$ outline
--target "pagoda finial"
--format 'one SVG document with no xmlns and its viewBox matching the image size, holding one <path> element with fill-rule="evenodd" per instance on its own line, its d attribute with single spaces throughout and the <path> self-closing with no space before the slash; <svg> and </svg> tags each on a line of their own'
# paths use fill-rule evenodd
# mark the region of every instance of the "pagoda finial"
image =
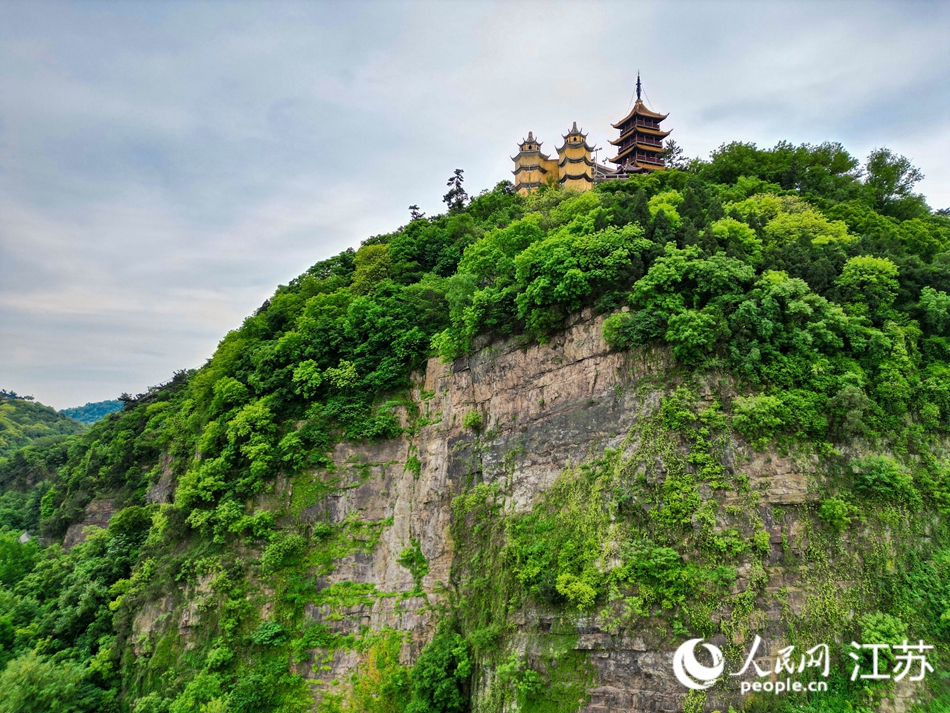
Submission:
<svg viewBox="0 0 950 713">
<path fill-rule="evenodd" d="M 641 87 L 640 74 L 638 70 L 637 81 L 636 90 L 637 96 L 637 100 L 640 101 L 641 97 Z"/>
<path fill-rule="evenodd" d="M 577 125 L 575 120 L 573 123 L 572 129 L 572 133 L 578 133 L 578 130 Z"/>
</svg>

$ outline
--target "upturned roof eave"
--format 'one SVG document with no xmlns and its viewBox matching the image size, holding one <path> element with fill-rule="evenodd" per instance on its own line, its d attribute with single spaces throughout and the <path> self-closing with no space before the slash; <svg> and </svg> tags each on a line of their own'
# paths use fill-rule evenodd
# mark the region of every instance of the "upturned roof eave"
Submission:
<svg viewBox="0 0 950 713">
<path fill-rule="evenodd" d="M 647 110 L 642 101 L 638 99 L 627 116 L 617 123 L 612 125 L 613 128 L 619 128 L 633 117 L 638 116 L 642 116 L 655 119 L 661 121 L 668 117 L 670 114 L 661 114 Z"/>
</svg>

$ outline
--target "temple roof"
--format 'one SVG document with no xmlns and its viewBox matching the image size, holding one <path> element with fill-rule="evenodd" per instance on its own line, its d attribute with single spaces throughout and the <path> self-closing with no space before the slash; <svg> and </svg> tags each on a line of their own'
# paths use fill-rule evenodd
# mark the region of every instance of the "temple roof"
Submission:
<svg viewBox="0 0 950 713">
<path fill-rule="evenodd" d="M 559 160 L 558 165 L 559 167 L 563 167 L 569 163 L 574 164 L 579 163 L 583 163 L 589 166 L 593 165 L 593 162 L 588 156 L 584 155 L 576 158 L 569 158 L 565 156 Z"/>
<path fill-rule="evenodd" d="M 613 162 L 617 162 L 627 156 L 632 152 L 637 149 L 650 152 L 661 153 L 666 150 L 665 147 L 660 146 L 660 147 L 644 144 L 635 143 L 630 146 L 621 152 L 613 159 L 607 159 Z"/>
<path fill-rule="evenodd" d="M 582 133 L 578 128 L 575 120 L 571 129 L 568 134 L 561 136 L 564 140 L 561 146 L 555 149 L 559 155 L 569 149 L 583 149 L 587 151 L 594 151 L 596 147 L 588 144 L 586 140 L 587 134 Z M 583 142 L 570 142 L 566 140 L 572 136 L 579 136 L 583 138 Z"/>
<path fill-rule="evenodd" d="M 641 173 L 644 171 L 664 170 L 665 166 L 661 164 L 653 164 L 645 162 L 633 160 L 627 160 L 611 172 L 615 175 L 617 174 L 634 173 Z"/>
<path fill-rule="evenodd" d="M 642 116 L 660 121 L 666 118 L 669 114 L 659 114 L 647 109 L 642 101 L 638 98 L 629 114 L 616 124 L 612 124 L 613 128 L 619 128 L 635 116 Z"/>
<path fill-rule="evenodd" d="M 509 157 L 515 162 L 519 157 L 528 156 L 538 156 L 541 160 L 546 161 L 550 161 L 552 160 L 549 155 L 543 153 L 536 149 L 532 150 L 526 151 L 523 150 L 521 151 L 513 157 Z"/>
<path fill-rule="evenodd" d="M 612 145 L 618 145 L 629 138 L 631 134 L 642 133 L 651 136 L 655 136 L 660 138 L 664 138 L 669 135 L 673 131 L 662 131 L 654 129 L 637 126 L 632 130 L 622 134 L 615 140 L 611 140 L 608 142 Z"/>
<path fill-rule="evenodd" d="M 536 143 L 540 147 L 544 143 L 533 136 L 533 132 L 529 131 L 527 139 L 522 139 L 519 145 L 519 147 L 524 145 L 526 143 Z"/>
<path fill-rule="evenodd" d="M 567 134 L 561 136 L 566 139 L 566 137 L 574 135 L 580 135 L 586 139 L 587 134 L 583 133 L 577 126 L 576 121 L 574 121 L 572 128 Z"/>
<path fill-rule="evenodd" d="M 630 161 L 636 161 L 641 160 L 631 155 L 636 147 L 632 147 L 620 153 L 616 156 L 607 160 L 612 163 L 621 163 L 625 160 Z M 658 155 L 662 150 L 662 149 L 653 157 L 663 161 Z"/>
<path fill-rule="evenodd" d="M 524 171 L 538 171 L 541 173 L 549 173 L 548 169 L 543 166 L 539 164 L 527 165 L 522 164 L 517 166 L 516 168 L 512 173 L 517 176 L 520 173 Z"/>
<path fill-rule="evenodd" d="M 556 150 L 559 155 L 569 149 L 584 149 L 587 151 L 591 152 L 596 149 L 596 145 L 594 146 L 588 145 L 586 140 L 582 143 L 569 143 L 565 142 L 562 146 L 557 148 Z"/>
</svg>

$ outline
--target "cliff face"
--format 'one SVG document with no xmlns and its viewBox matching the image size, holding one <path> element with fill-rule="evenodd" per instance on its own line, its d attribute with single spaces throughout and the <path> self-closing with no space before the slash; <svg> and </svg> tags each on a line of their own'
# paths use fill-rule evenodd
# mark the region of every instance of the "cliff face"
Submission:
<svg viewBox="0 0 950 713">
<path fill-rule="evenodd" d="M 564 472 L 613 452 L 625 470 L 641 473 L 643 482 L 659 488 L 674 470 L 670 453 L 681 459 L 689 449 L 678 441 L 664 452 L 640 426 L 659 412 L 663 401 L 678 386 L 671 359 L 665 351 L 613 352 L 602 341 L 603 318 L 584 313 L 549 343 L 523 348 L 513 342 L 486 346 L 472 356 L 447 365 L 431 359 L 412 396 L 419 411 L 403 414 L 409 436 L 373 444 L 339 443 L 333 454 L 334 468 L 279 483 L 257 506 L 282 514 L 281 522 L 326 523 L 359 530 L 354 542 L 323 568 L 303 616 L 343 636 L 395 630 L 408 633 L 399 660 L 410 665 L 434 634 L 438 622 L 479 575 L 494 577 L 489 564 L 459 558 L 459 522 L 452 501 L 479 486 L 491 486 L 497 517 L 512 518 L 532 511 Z M 656 618 L 622 616 L 624 598 L 613 596 L 604 607 L 580 611 L 526 601 L 507 607 L 503 648 L 551 677 L 564 655 L 571 660 L 564 689 L 575 699 L 556 702 L 555 710 L 634 711 L 724 710 L 742 700 L 733 688 L 687 699 L 687 690 L 674 678 L 671 661 L 678 643 L 699 635 L 729 651 L 746 650 L 755 633 L 763 637 L 758 659 L 767 666 L 786 642 L 790 624 L 818 630 L 853 604 L 863 554 L 840 549 L 823 564 L 808 564 L 824 551 L 811 537 L 808 517 L 828 466 L 825 458 L 754 450 L 732 435 L 719 443 L 716 468 L 742 486 L 697 484 L 697 496 L 712 518 L 695 514 L 686 529 L 750 539 L 759 532 L 756 551 L 742 550 L 723 598 L 697 606 L 689 622 L 702 622 L 701 631 L 671 630 L 666 610 L 656 606 Z M 135 622 L 135 641 L 154 641 L 171 621 L 186 642 L 201 624 L 199 601 L 207 592 L 200 583 L 143 608 Z M 295 671 L 312 681 L 316 701 L 345 690 L 364 656 L 354 647 L 317 648 L 297 662 Z M 472 692 L 475 711 L 514 710 L 515 695 L 504 692 L 491 660 L 478 658 Z M 727 379 L 710 376 L 696 384 L 698 399 L 710 403 L 732 387 Z M 270 584 L 263 575 L 255 601 L 262 619 L 270 614 Z M 881 710 L 904 710 L 914 690 L 903 685 Z M 415 547 L 427 567 L 413 571 L 402 556 Z M 160 501 L 171 489 L 165 476 L 152 499 Z M 841 644 L 839 632 L 826 630 L 828 644 Z M 487 518 L 466 526 L 492 528 Z M 878 538 L 868 529 L 859 537 Z"/>
<path fill-rule="evenodd" d="M 627 355 L 609 352 L 601 337 L 602 319 L 584 315 L 553 341 L 523 350 L 513 343 L 487 347 L 468 358 L 446 365 L 432 358 L 414 394 L 421 412 L 409 437 L 370 445 L 339 444 L 332 457 L 342 475 L 338 491 L 306 509 L 307 518 L 343 523 L 349 518 L 388 523 L 372 552 L 348 555 L 321 583 L 327 586 L 347 582 L 374 585 L 378 598 L 334 612 L 330 607 L 309 610 L 310 615 L 327 620 L 343 614 L 332 625 L 340 633 L 356 633 L 362 628 L 408 630 L 412 642 L 403 649 L 404 661 L 412 661 L 432 635 L 452 572 L 453 544 L 450 532 L 453 498 L 475 483 L 498 483 L 504 491 L 506 509 L 520 513 L 530 507 L 568 464 L 579 462 L 624 438 L 642 402 L 657 404 L 656 392 L 641 398 L 619 387 L 631 381 L 662 372 L 666 358 L 656 354 L 651 364 L 631 361 Z M 303 664 L 297 672 L 322 681 L 343 681 L 359 660 L 351 651 L 336 651 L 326 670 L 312 672 L 312 661 Z M 428 564 L 428 572 L 421 580 L 422 596 L 403 597 L 414 589 L 412 572 L 397 563 L 398 554 L 416 539 Z M 479 413 L 481 424 L 478 431 L 462 424 L 470 413 Z M 289 500 L 293 497 L 291 485 L 283 494 Z M 417 469 L 405 465 L 417 457 Z M 605 658 L 605 669 L 616 664 Z"/>
</svg>

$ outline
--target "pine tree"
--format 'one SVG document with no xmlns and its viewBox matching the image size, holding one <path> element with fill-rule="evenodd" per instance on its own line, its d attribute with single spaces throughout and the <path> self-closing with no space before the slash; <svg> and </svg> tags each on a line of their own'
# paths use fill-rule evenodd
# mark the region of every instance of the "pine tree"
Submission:
<svg viewBox="0 0 950 713">
<path fill-rule="evenodd" d="M 707 225 L 702 235 L 701 245 L 706 254 L 711 256 L 719 251 L 719 245 L 717 239 L 713 233 L 711 225 Z"/>
<path fill-rule="evenodd" d="M 705 207 L 708 201 L 708 197 L 699 182 L 695 180 L 691 180 L 686 186 L 683 192 L 684 199 L 682 204 L 678 208 L 679 214 L 685 219 L 691 220 L 693 223 L 701 226 L 705 224 Z"/>
<path fill-rule="evenodd" d="M 677 232 L 677 242 L 680 247 L 684 247 L 698 244 L 700 238 L 699 233 L 693 221 L 689 219 L 685 219 Z"/>
<path fill-rule="evenodd" d="M 660 246 L 664 245 L 672 240 L 675 240 L 675 229 L 666 214 L 664 210 L 660 209 L 657 212 L 648 230 L 648 237 L 656 244 Z"/>
<path fill-rule="evenodd" d="M 675 141 L 671 139 L 667 139 L 664 144 L 665 149 L 661 154 L 668 168 L 681 169 L 686 167 L 688 160 L 685 156 L 682 148 L 677 145 Z"/>
<path fill-rule="evenodd" d="M 647 230 L 651 222 L 651 218 L 646 195 L 642 189 L 639 189 L 634 196 L 634 200 L 630 210 L 632 218 Z"/>
<path fill-rule="evenodd" d="M 447 205 L 449 213 L 457 213 L 464 209 L 465 205 L 468 200 L 468 195 L 463 187 L 464 178 L 462 169 L 455 169 L 454 174 L 448 180 L 446 185 L 451 189 L 443 196 L 443 202 Z"/>
<path fill-rule="evenodd" d="M 726 216 L 721 202 L 716 196 L 712 196 L 706 208 L 706 218 L 709 223 L 719 220 Z"/>
</svg>

